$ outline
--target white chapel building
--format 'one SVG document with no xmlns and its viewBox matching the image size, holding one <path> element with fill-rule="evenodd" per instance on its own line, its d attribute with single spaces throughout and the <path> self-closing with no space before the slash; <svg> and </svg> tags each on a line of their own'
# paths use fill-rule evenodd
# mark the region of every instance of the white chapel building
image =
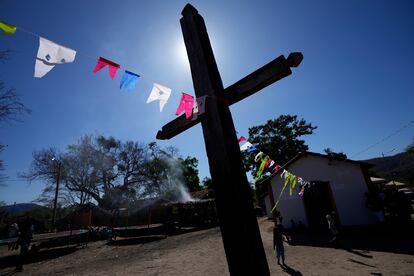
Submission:
<svg viewBox="0 0 414 276">
<path fill-rule="evenodd" d="M 341 226 L 348 226 L 374 224 L 377 222 L 375 215 L 365 206 L 366 198 L 365 193 L 367 193 L 371 184 L 368 174 L 368 169 L 372 166 L 367 163 L 345 159 L 339 159 L 326 155 L 310 152 L 304 152 L 299 154 L 283 167 L 293 174 L 313 183 L 310 188 L 306 188 L 302 198 L 298 193 L 300 188 L 295 188 L 292 196 L 289 196 L 289 186 L 285 189 L 277 208 L 283 218 L 283 225 L 288 229 L 291 225 L 291 219 L 296 223 L 302 222 L 304 225 L 319 228 L 326 227 L 326 214 L 334 211 Z M 271 210 L 280 194 L 284 181 L 281 177 L 282 169 L 275 173 L 260 183 L 266 189 L 267 193 L 265 197 L 266 213 L 269 218 L 273 217 Z"/>
</svg>

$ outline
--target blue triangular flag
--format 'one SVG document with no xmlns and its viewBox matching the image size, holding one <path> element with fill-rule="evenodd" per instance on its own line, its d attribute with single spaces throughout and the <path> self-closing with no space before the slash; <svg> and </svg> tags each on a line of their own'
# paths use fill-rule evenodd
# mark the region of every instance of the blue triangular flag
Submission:
<svg viewBox="0 0 414 276">
<path fill-rule="evenodd" d="M 125 69 L 120 85 L 120 89 L 126 89 L 130 91 L 134 89 L 137 81 L 140 76 L 139 75 L 126 70 Z"/>
<path fill-rule="evenodd" d="M 249 147 L 247 150 L 247 152 L 252 152 L 257 150 L 257 147 L 253 145 L 254 146 Z"/>
</svg>

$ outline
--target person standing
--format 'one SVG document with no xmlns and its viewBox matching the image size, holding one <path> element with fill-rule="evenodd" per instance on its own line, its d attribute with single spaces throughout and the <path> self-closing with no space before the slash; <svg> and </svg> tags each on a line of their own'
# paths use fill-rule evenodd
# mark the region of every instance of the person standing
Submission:
<svg viewBox="0 0 414 276">
<path fill-rule="evenodd" d="M 326 217 L 328 223 L 328 227 L 333 237 L 332 238 L 329 242 L 331 243 L 336 242 L 336 243 L 338 242 L 338 238 L 339 232 L 336 226 L 335 219 L 335 212 L 330 213 L 332 214 L 327 214 Z"/>
<path fill-rule="evenodd" d="M 29 248 L 32 238 L 34 228 L 33 224 L 33 220 L 29 217 L 24 217 L 18 222 L 18 226 L 19 232 L 18 241 L 17 241 L 20 247 L 20 254 L 17 261 L 16 270 L 18 271 L 22 271 L 23 269 L 23 265 L 26 260 Z"/>
<path fill-rule="evenodd" d="M 14 223 L 12 223 L 9 229 L 8 236 L 9 239 L 18 237 L 19 230 L 18 225 L 15 221 Z M 18 246 L 17 240 L 16 242 L 13 242 L 8 245 L 8 250 L 17 250 Z"/>
<path fill-rule="evenodd" d="M 278 218 L 280 219 L 275 219 L 275 224 L 273 230 L 273 246 L 276 253 L 277 261 L 278 265 L 281 265 L 280 260 L 281 257 L 282 259 L 282 265 L 285 266 L 285 258 L 283 241 L 284 233 L 284 228 L 282 224 L 282 217 Z"/>
</svg>

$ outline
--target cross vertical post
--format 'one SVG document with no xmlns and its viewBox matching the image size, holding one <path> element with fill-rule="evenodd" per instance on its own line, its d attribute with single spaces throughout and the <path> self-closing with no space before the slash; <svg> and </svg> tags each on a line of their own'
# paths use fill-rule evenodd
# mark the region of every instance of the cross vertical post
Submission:
<svg viewBox="0 0 414 276">
<path fill-rule="evenodd" d="M 254 212 L 251 191 L 242 162 L 242 158 L 228 102 L 225 97 L 222 82 L 213 53 L 204 21 L 193 6 L 187 4 L 182 12 L 181 25 L 190 65 L 196 97 L 206 96 L 205 112 L 201 121 L 210 170 L 214 188 L 216 192 L 216 203 L 222 237 L 230 274 L 235 275 L 270 275 L 266 257 L 262 242 L 256 217 Z"/>
</svg>

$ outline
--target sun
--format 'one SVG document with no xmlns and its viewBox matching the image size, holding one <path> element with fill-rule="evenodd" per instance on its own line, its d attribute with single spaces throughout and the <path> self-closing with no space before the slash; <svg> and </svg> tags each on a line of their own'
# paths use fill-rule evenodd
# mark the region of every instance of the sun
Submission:
<svg viewBox="0 0 414 276">
<path fill-rule="evenodd" d="M 186 49 L 184 42 L 182 38 L 181 38 L 179 39 L 178 39 L 175 45 L 175 57 L 178 63 L 184 67 L 189 68 L 189 62 Z"/>
</svg>

